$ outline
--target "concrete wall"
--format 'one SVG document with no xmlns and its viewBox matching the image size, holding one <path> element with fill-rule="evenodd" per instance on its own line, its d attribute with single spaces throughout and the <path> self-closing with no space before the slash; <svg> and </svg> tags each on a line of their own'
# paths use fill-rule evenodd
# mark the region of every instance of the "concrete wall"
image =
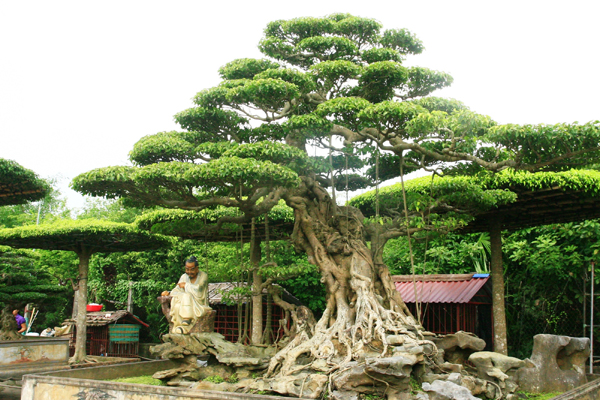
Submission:
<svg viewBox="0 0 600 400">
<path fill-rule="evenodd" d="M 69 350 L 69 339 L 51 338 L 37 339 L 27 339 L 12 341 L 0 341 L 0 378 L 19 377 L 27 373 L 64 368 L 68 368 Z"/>
</svg>

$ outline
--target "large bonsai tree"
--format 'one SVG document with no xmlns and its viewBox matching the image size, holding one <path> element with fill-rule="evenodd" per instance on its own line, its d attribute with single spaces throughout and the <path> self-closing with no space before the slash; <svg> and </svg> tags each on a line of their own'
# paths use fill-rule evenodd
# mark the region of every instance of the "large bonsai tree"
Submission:
<svg viewBox="0 0 600 400">
<path fill-rule="evenodd" d="M 51 250 L 63 250 L 75 252 L 79 258 L 79 275 L 75 286 L 78 308 L 76 319 L 77 337 L 72 362 L 82 362 L 86 356 L 86 321 L 87 283 L 90 258 L 92 254 L 99 252 L 107 253 L 149 250 L 159 248 L 170 244 L 164 237 L 138 230 L 128 224 L 91 220 L 62 221 L 47 225 L 29 226 L 0 230 L 0 244 L 18 248 L 33 248 Z M 35 281 L 30 283 L 35 286 Z"/>
<path fill-rule="evenodd" d="M 457 167 L 498 171 L 509 167 L 529 170 L 563 168 L 570 162 L 586 163 L 589 157 L 597 157 L 600 132 L 597 124 L 524 127 L 512 125 L 498 126 L 488 117 L 474 113 L 459 101 L 428 97 L 434 91 L 452 83 L 450 75 L 420 67 L 403 67 L 404 58 L 423 52 L 423 44 L 408 30 L 383 30 L 378 21 L 336 13 L 324 18 L 303 18 L 269 23 L 259 47 L 268 59 L 237 59 L 219 69 L 223 81 L 219 86 L 199 92 L 194 99 L 196 106 L 174 116 L 184 131 L 160 133 L 142 138 L 129 155 L 134 165 L 102 168 L 78 176 L 71 184 L 74 189 L 89 195 L 126 198 L 133 203 L 191 210 L 200 210 L 221 206 L 237 209 L 237 213 L 222 218 L 219 223 L 247 224 L 251 219 L 267 213 L 282 200 L 294 210 L 294 228 L 291 239 L 298 250 L 306 253 L 310 262 L 318 266 L 327 289 L 327 308 L 316 325 L 304 322 L 305 332 L 273 358 L 267 375 L 286 375 L 311 368 L 329 373 L 352 360 L 361 359 L 367 347 L 386 354 L 388 334 L 404 334 L 407 342 L 423 340 L 421 328 L 398 295 L 381 258 L 381 238 L 400 236 L 419 229 L 434 229 L 440 219 L 421 217 L 438 209 L 461 211 L 455 205 L 442 201 L 427 201 L 423 211 L 417 198 L 411 211 L 396 212 L 392 218 L 365 219 L 357 208 L 337 205 L 335 189 L 358 189 L 421 167 Z M 464 192 L 484 208 L 509 200 L 501 191 Z M 298 368 L 298 358 L 308 356 L 308 361 Z M 464 188 L 457 186 L 445 192 L 449 195 Z"/>
</svg>

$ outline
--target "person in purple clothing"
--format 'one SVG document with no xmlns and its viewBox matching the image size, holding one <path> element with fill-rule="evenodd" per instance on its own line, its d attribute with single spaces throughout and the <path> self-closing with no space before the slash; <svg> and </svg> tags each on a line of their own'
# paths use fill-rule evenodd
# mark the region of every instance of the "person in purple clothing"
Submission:
<svg viewBox="0 0 600 400">
<path fill-rule="evenodd" d="M 24 317 L 20 315 L 19 316 L 19 311 L 15 309 L 13 312 L 13 314 L 15 317 L 15 319 L 19 328 L 18 333 L 24 333 L 26 330 L 26 321 Z"/>
</svg>

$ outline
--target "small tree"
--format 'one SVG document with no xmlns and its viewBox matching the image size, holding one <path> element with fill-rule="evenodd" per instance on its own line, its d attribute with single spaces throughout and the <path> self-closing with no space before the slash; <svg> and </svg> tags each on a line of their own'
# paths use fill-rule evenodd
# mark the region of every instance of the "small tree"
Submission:
<svg viewBox="0 0 600 400">
<path fill-rule="evenodd" d="M 135 229 L 132 225 L 92 220 L 84 220 L 74 221 L 68 220 L 49 225 L 29 226 L 0 230 L 0 243 L 9 246 L 17 248 L 34 248 L 50 250 L 62 250 L 75 252 L 79 258 L 79 272 L 77 283 L 74 288 L 76 292 L 76 301 L 79 306 L 76 319 L 77 337 L 73 362 L 80 362 L 84 360 L 86 355 L 86 322 L 87 282 L 90 256 L 97 252 L 120 252 L 150 250 L 165 246 L 169 243 L 165 238 Z"/>
</svg>

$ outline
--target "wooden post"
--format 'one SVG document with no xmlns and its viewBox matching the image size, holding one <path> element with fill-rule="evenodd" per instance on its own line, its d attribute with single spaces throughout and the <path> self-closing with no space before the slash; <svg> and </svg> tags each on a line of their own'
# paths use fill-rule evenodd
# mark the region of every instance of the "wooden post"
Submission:
<svg viewBox="0 0 600 400">
<path fill-rule="evenodd" d="M 131 313 L 133 312 L 133 281 L 129 281 L 128 297 L 127 304 L 127 311 Z"/>
<path fill-rule="evenodd" d="M 501 235 L 502 227 L 502 221 L 500 217 L 494 217 L 490 222 L 491 267 L 492 289 L 492 302 L 494 333 L 494 351 L 501 354 L 507 355 L 508 351 L 505 307 L 504 284 L 502 253 L 502 239 Z"/>
</svg>

